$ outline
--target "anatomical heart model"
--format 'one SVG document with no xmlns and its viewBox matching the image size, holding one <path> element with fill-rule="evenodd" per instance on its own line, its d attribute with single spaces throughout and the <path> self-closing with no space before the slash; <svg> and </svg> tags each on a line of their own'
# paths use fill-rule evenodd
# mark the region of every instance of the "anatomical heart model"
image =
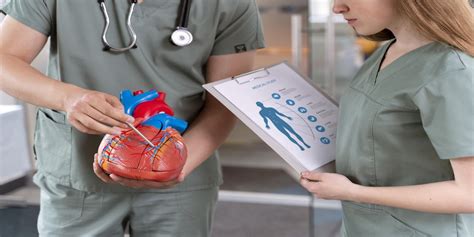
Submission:
<svg viewBox="0 0 474 237">
<path fill-rule="evenodd" d="M 111 135 L 107 134 L 103 139 L 98 150 L 98 162 L 105 172 L 132 179 L 159 181 L 167 181 L 172 180 L 178 177 L 185 163 L 187 155 L 187 150 L 180 133 L 184 132 L 187 126 L 185 121 L 173 117 L 174 112 L 165 102 L 165 93 L 152 90 L 147 92 L 139 91 L 132 92 L 128 90 L 121 91 L 120 99 L 125 109 L 126 113 L 133 116 L 136 120 L 134 125 L 153 145 L 150 144 L 133 129 L 124 130 L 120 135 Z"/>
</svg>

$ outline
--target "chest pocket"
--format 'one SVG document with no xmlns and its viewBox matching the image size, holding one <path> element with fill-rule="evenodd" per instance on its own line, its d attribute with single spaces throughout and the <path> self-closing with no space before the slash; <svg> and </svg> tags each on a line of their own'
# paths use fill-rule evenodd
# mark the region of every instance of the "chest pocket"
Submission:
<svg viewBox="0 0 474 237">
<path fill-rule="evenodd" d="M 47 109 L 39 109 L 37 113 L 35 134 L 34 135 L 34 143 L 36 155 L 38 162 L 38 170 L 48 176 L 54 178 L 58 182 L 65 185 L 69 184 L 71 161 L 71 154 L 72 128 L 65 121 L 65 115 L 55 111 Z"/>
<path fill-rule="evenodd" d="M 426 237 L 430 235 L 423 233 L 404 223 L 383 210 L 373 209 L 348 202 L 343 202 L 344 219 L 343 220 L 343 231 L 342 229 L 343 236 L 351 237 L 366 236 L 389 237 L 398 237 L 402 236 L 407 237 Z"/>
</svg>

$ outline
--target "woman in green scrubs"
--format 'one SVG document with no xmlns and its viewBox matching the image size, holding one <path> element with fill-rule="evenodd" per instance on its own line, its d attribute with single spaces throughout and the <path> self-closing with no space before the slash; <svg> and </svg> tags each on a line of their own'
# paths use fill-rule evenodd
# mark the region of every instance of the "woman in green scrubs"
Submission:
<svg viewBox="0 0 474 237">
<path fill-rule="evenodd" d="M 333 11 L 342 15 L 359 34 L 378 40 L 390 40 L 368 59 L 354 79 L 341 100 L 337 139 L 336 173 L 303 172 L 300 183 L 319 198 L 342 200 L 343 217 L 342 236 L 409 236 L 474 237 L 474 35 L 474 21 L 473 10 L 467 0 L 336 0 Z"/>
</svg>

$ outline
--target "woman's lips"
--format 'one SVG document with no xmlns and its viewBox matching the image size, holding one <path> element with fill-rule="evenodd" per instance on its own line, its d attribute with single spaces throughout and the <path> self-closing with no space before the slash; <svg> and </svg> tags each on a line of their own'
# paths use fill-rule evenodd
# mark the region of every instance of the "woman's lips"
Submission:
<svg viewBox="0 0 474 237">
<path fill-rule="evenodd" d="M 352 26 L 353 25 L 356 23 L 357 19 L 347 19 L 345 20 L 349 23 L 348 24 Z"/>
</svg>

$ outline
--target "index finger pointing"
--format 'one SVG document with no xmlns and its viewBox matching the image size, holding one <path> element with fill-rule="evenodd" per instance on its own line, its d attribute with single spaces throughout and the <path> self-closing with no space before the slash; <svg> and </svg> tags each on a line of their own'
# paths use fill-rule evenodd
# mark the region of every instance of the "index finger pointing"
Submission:
<svg viewBox="0 0 474 237">
<path fill-rule="evenodd" d="M 106 94 L 105 97 L 106 101 L 115 108 L 120 109 L 118 110 L 124 111 L 124 107 L 123 105 L 118 98 L 112 95 Z"/>
<path fill-rule="evenodd" d="M 107 116 L 108 116 L 120 122 L 125 123 L 130 122 L 128 123 L 133 123 L 135 119 L 131 116 L 125 113 L 123 107 L 123 106 L 117 98 L 113 96 L 106 94 L 105 97 L 105 103 L 104 101 L 98 102 L 98 104 L 93 106 L 98 110 L 100 111 Z"/>
</svg>

